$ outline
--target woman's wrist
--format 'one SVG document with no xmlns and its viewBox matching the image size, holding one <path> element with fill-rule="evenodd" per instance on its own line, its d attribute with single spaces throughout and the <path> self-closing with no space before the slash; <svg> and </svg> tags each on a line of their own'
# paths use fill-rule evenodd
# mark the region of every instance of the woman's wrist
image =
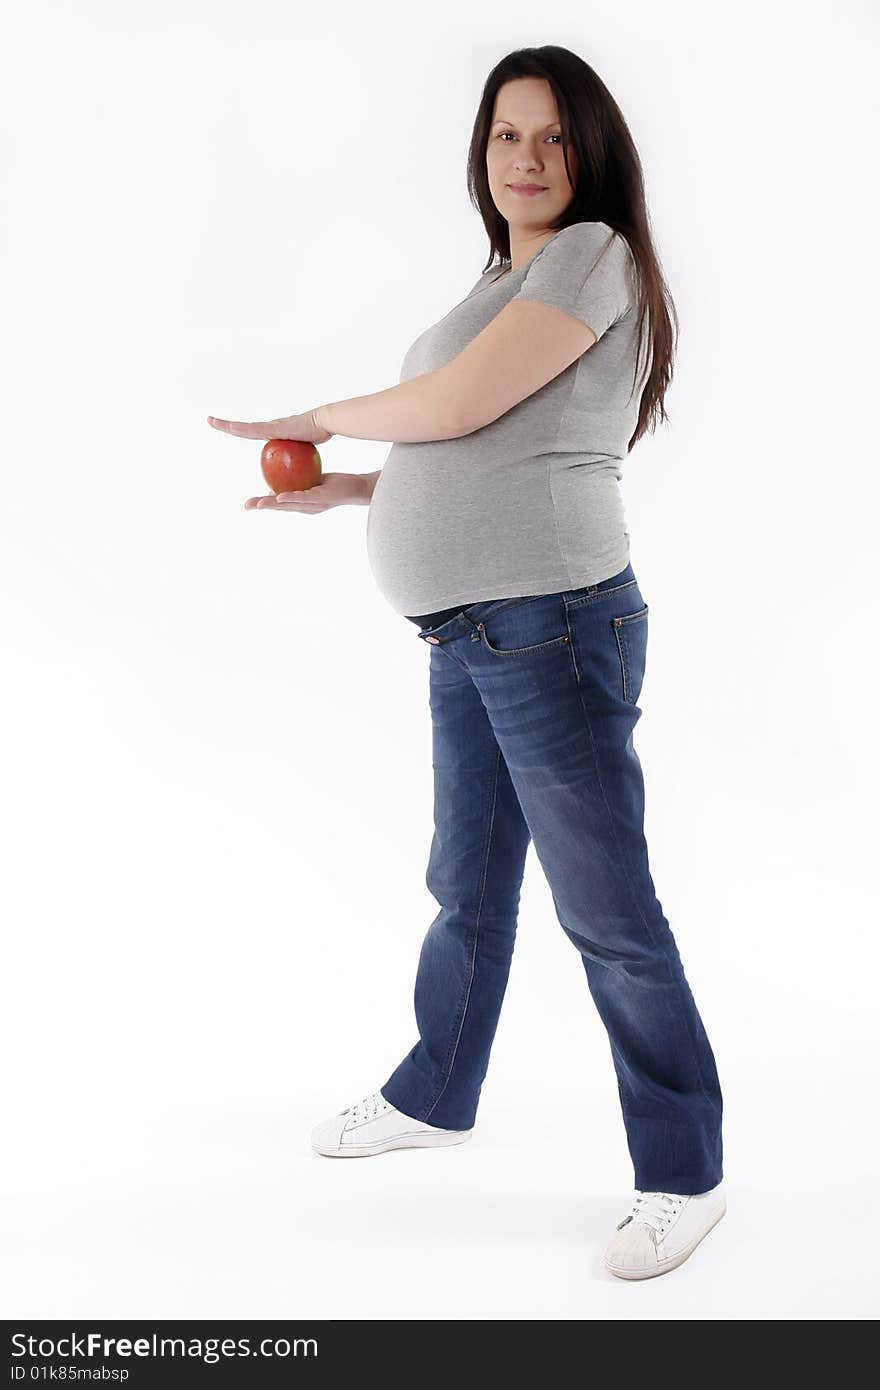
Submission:
<svg viewBox="0 0 880 1390">
<path fill-rule="evenodd" d="M 333 431 L 327 421 L 325 412 L 330 408 L 326 404 L 315 408 L 308 412 L 309 417 L 315 422 L 319 430 L 325 432 L 329 437 L 333 438 Z"/>
<path fill-rule="evenodd" d="M 370 474 L 359 475 L 362 481 L 364 492 L 364 504 L 369 505 L 371 501 L 373 492 L 382 469 Z"/>
</svg>

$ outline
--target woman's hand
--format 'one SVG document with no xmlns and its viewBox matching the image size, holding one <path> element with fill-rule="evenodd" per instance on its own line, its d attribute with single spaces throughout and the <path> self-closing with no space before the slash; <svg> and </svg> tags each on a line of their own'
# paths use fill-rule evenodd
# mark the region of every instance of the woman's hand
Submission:
<svg viewBox="0 0 880 1390">
<path fill-rule="evenodd" d="M 248 498 L 245 503 L 245 509 L 259 509 L 293 511 L 309 514 L 322 512 L 334 507 L 347 504 L 366 505 L 370 502 L 371 489 L 368 483 L 368 475 L 330 472 L 323 474 L 321 482 L 309 489 Z"/>
<path fill-rule="evenodd" d="M 319 444 L 327 441 L 334 436 L 317 423 L 314 409 L 303 414 L 266 421 L 256 422 L 231 421 L 211 416 L 207 416 L 207 422 L 213 427 L 224 432 L 248 439 L 288 439 Z"/>
</svg>

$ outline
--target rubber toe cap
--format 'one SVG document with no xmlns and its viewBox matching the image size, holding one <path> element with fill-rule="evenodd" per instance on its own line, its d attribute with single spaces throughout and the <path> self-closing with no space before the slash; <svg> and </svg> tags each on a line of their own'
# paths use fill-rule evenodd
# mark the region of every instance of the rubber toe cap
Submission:
<svg viewBox="0 0 880 1390">
<path fill-rule="evenodd" d="M 314 1148 L 325 1149 L 329 1148 L 334 1149 L 342 1147 L 342 1137 L 348 1118 L 348 1114 L 339 1114 L 322 1122 L 313 1129 L 311 1136 L 311 1143 Z"/>
<path fill-rule="evenodd" d="M 646 1270 L 657 1266 L 657 1250 L 648 1230 L 642 1225 L 634 1223 L 615 1234 L 606 1251 L 606 1264 L 628 1270 Z"/>
</svg>

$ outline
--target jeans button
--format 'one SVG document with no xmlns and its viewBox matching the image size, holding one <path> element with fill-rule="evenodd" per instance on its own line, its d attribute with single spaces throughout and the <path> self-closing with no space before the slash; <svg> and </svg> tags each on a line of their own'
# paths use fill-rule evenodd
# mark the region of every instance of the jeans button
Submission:
<svg viewBox="0 0 880 1390">
<path fill-rule="evenodd" d="M 426 636 L 425 639 L 428 642 L 434 644 L 439 644 L 441 640 L 436 637 L 432 636 Z"/>
</svg>

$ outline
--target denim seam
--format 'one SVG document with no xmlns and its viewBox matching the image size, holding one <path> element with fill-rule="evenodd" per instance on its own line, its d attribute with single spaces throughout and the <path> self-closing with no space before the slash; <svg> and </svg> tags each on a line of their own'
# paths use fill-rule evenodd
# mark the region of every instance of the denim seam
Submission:
<svg viewBox="0 0 880 1390">
<path fill-rule="evenodd" d="M 630 623 L 637 620 L 643 620 L 647 618 L 649 610 L 646 604 L 640 611 L 634 614 L 624 616 L 620 622 L 614 620 L 614 631 L 622 674 L 622 684 L 624 699 L 629 703 L 634 705 L 638 702 L 631 698 L 630 654 L 626 632 Z"/>
<path fill-rule="evenodd" d="M 568 644 L 570 640 L 568 633 L 525 648 L 515 649 L 497 649 L 490 644 L 484 628 L 481 623 L 481 634 L 483 641 L 483 645 L 493 657 L 506 657 L 525 656 Z"/>
<path fill-rule="evenodd" d="M 616 594 L 627 588 L 631 587 L 637 583 L 637 579 L 634 578 L 612 588 L 600 589 L 587 595 L 583 595 L 575 599 L 565 600 L 567 608 L 572 609 Z"/>
<path fill-rule="evenodd" d="M 580 687 L 581 677 L 577 662 L 576 653 L 576 644 L 568 607 L 564 608 L 565 618 L 569 639 L 569 647 L 576 682 Z"/>
<path fill-rule="evenodd" d="M 585 700 L 582 686 L 579 686 L 579 696 L 591 745 L 598 783 L 606 809 L 611 832 L 616 846 L 622 871 L 638 913 L 642 921 L 649 938 L 654 946 L 658 945 L 655 935 L 641 907 L 627 868 L 626 861 L 618 837 L 610 804 L 607 797 L 591 722 Z M 695 1040 L 688 1027 L 697 1074 L 704 1095 L 711 1107 L 715 1103 L 709 1094 L 702 1068 Z M 678 995 L 680 986 L 671 965 L 665 948 L 662 953 L 670 980 Z"/>
<path fill-rule="evenodd" d="M 496 752 L 492 793 L 478 901 L 471 959 L 471 971 L 460 1016 L 458 1032 L 451 1054 L 445 1066 L 445 1080 L 432 1105 L 425 1115 L 421 1117 L 425 1123 L 443 1095 L 450 1079 L 464 1026 L 474 977 L 481 916 L 487 878 L 496 809 L 501 751 L 499 746 Z"/>
<path fill-rule="evenodd" d="M 439 643 L 435 644 L 429 644 L 429 655 L 436 652 L 443 655 L 454 662 L 463 670 L 467 671 L 468 669 L 465 663 L 459 657 L 448 651 L 444 651 L 445 643 Z"/>
<path fill-rule="evenodd" d="M 625 645 L 625 641 L 621 635 L 621 629 L 615 625 L 614 630 L 616 640 L 619 662 L 621 668 L 623 697 L 629 703 L 636 703 L 630 701 L 629 692 L 630 688 L 629 675 L 628 654 Z"/>
<path fill-rule="evenodd" d="M 592 592 L 573 599 L 563 598 L 567 610 L 616 594 L 638 582 L 634 578 L 621 585 L 617 585 L 610 589 L 596 589 Z M 549 594 L 543 594 L 516 596 L 505 601 L 489 611 L 484 617 L 494 617 L 508 610 L 512 607 L 541 598 L 547 598 Z M 424 641 L 427 633 L 433 634 L 461 618 L 474 627 L 474 620 L 468 616 L 469 608 L 480 607 L 483 601 L 479 601 L 462 610 L 460 614 L 436 628 L 422 628 L 415 635 Z M 449 642 L 457 640 L 456 636 L 442 637 L 437 643 L 425 643 L 431 646 L 444 646 Z M 563 595 L 570 591 L 562 590 Z"/>
</svg>

